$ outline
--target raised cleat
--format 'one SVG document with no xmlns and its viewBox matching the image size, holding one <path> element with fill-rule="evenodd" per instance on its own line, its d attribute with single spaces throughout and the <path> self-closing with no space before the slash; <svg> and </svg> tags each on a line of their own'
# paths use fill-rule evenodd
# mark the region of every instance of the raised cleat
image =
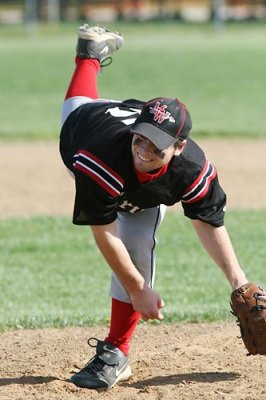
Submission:
<svg viewBox="0 0 266 400">
<path fill-rule="evenodd" d="M 81 58 L 97 59 L 101 62 L 107 58 L 114 52 L 120 48 L 124 44 L 124 39 L 120 33 L 111 31 L 105 28 L 99 27 L 98 26 L 90 27 L 87 23 L 79 28 L 78 32 L 77 55 Z"/>
</svg>

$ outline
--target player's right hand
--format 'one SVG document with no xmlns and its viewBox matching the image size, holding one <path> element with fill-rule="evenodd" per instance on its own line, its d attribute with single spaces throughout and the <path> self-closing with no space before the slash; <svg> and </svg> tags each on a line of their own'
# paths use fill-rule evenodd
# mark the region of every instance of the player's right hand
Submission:
<svg viewBox="0 0 266 400">
<path fill-rule="evenodd" d="M 150 320 L 148 319 L 155 320 L 153 319 L 163 320 L 164 318 L 163 314 L 162 314 L 161 310 L 164 306 L 164 302 L 162 298 L 155 291 L 145 284 L 143 288 L 130 294 L 131 299 L 134 310 L 140 312 L 143 320 Z"/>
</svg>

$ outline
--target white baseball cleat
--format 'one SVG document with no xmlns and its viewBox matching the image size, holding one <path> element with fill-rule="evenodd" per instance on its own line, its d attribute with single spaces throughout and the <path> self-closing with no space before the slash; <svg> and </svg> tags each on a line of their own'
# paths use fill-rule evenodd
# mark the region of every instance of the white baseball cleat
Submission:
<svg viewBox="0 0 266 400">
<path fill-rule="evenodd" d="M 114 52 L 120 48 L 124 44 L 124 39 L 120 33 L 111 31 L 105 28 L 99 27 L 97 26 L 91 27 L 87 24 L 80 26 L 78 32 L 77 55 L 81 58 L 93 59 L 97 59 L 101 62 L 107 58 Z"/>
</svg>

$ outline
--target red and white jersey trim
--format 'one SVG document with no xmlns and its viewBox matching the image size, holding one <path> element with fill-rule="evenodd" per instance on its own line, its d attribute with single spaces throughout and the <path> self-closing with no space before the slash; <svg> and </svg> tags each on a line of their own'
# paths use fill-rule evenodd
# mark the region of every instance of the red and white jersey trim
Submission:
<svg viewBox="0 0 266 400">
<path fill-rule="evenodd" d="M 87 175 L 91 178 L 96 182 L 106 191 L 113 197 L 118 197 L 123 189 L 124 183 L 124 179 L 118 174 L 103 162 L 97 157 L 91 153 L 85 150 L 80 150 L 73 156 L 76 160 L 73 165 L 75 169 L 79 170 Z"/>
<path fill-rule="evenodd" d="M 204 167 L 201 173 L 198 177 L 189 187 L 186 191 L 181 200 L 184 203 L 193 203 L 198 201 L 202 199 L 207 193 L 209 189 L 209 187 L 211 183 L 216 176 L 217 172 L 214 166 L 213 166 L 207 159 Z"/>
</svg>

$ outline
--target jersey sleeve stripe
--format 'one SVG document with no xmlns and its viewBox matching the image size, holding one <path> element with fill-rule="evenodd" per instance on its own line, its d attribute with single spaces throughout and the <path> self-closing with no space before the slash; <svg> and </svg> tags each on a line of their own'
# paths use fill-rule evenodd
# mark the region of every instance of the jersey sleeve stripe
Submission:
<svg viewBox="0 0 266 400">
<path fill-rule="evenodd" d="M 91 178 L 96 182 L 114 198 L 119 196 L 121 192 L 114 187 L 101 176 L 95 171 L 91 169 L 86 165 L 81 163 L 80 161 L 76 161 L 74 165 L 75 169 L 79 170 L 87 175 Z"/>
<path fill-rule="evenodd" d="M 100 159 L 89 152 L 85 150 L 79 150 L 74 156 L 74 160 L 73 167 L 84 173 L 91 178 L 96 182 L 106 191 L 114 197 L 119 196 L 123 189 L 124 183 L 123 178 L 104 163 Z"/>
<path fill-rule="evenodd" d="M 210 165 L 209 161 L 207 159 L 206 162 L 202 171 L 196 180 L 187 188 L 183 197 L 185 198 L 191 194 L 201 183 L 208 172 Z"/>
<path fill-rule="evenodd" d="M 101 160 L 97 157 L 91 153 L 85 150 L 79 150 L 75 156 L 75 157 L 79 157 L 80 156 L 85 158 L 93 163 L 104 171 L 108 174 L 122 186 L 124 185 L 124 179 L 112 169 Z"/>
<path fill-rule="evenodd" d="M 216 176 L 217 174 L 215 167 L 210 164 L 210 168 L 211 167 L 209 170 L 210 172 L 207 177 L 205 174 L 205 179 L 201 182 L 204 182 L 203 185 L 197 185 L 197 188 L 200 188 L 200 190 L 194 191 L 194 196 L 189 198 L 188 200 L 184 200 L 185 196 L 182 198 L 182 202 L 185 203 L 190 203 L 190 204 L 198 201 L 202 199 L 207 193 L 209 189 L 210 184 Z"/>
</svg>

